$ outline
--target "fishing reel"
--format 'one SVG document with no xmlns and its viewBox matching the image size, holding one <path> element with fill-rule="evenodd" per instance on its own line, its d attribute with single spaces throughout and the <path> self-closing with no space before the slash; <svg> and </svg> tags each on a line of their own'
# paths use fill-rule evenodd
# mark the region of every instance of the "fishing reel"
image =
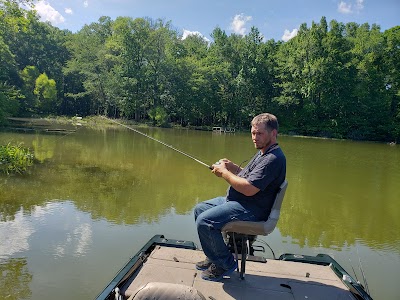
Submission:
<svg viewBox="0 0 400 300">
<path fill-rule="evenodd" d="M 208 169 L 213 170 L 213 165 L 219 165 L 220 163 L 220 161 L 218 161 L 216 162 L 208 167 L 210 168 Z"/>
</svg>

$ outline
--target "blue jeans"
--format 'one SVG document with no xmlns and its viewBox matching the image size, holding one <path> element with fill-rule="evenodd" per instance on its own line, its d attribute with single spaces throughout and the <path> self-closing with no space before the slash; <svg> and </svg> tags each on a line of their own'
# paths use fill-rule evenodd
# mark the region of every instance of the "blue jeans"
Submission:
<svg viewBox="0 0 400 300">
<path fill-rule="evenodd" d="M 234 201 L 229 201 L 227 202 L 225 197 L 218 197 L 197 204 L 194 209 L 194 213 L 199 239 L 204 253 L 214 264 L 227 270 L 233 267 L 234 261 L 234 257 L 230 252 L 228 247 L 225 243 L 221 231 L 224 225 L 232 221 L 238 220 L 247 221 L 255 221 L 258 219 L 253 212 L 238 202 Z"/>
</svg>

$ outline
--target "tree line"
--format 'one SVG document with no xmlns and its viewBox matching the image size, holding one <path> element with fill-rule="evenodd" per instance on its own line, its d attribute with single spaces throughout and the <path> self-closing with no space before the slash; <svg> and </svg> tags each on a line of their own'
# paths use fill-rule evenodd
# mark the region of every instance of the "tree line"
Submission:
<svg viewBox="0 0 400 300">
<path fill-rule="evenodd" d="M 84 26 L 76 33 L 60 29 L 40 20 L 34 10 L 24 10 L 19 4 L 32 4 L 31 0 L 0 0 L 0 124 L 6 122 L 7 116 L 75 115 L 84 116 L 102 114 L 112 117 L 121 117 L 141 122 L 150 121 L 157 125 L 206 126 L 219 125 L 246 129 L 253 115 L 267 111 L 278 115 L 284 133 L 364 140 L 399 141 L 400 134 L 400 25 L 382 32 L 379 25 L 348 23 L 344 24 L 333 20 L 328 23 L 325 17 L 307 27 L 305 23 L 300 26 L 297 36 L 286 42 L 265 39 L 255 26 L 246 35 L 228 34 L 218 26 L 213 30 L 211 43 L 196 34 L 183 38 L 170 22 L 145 18 L 118 17 L 114 20 L 103 16 L 96 22 Z"/>
</svg>

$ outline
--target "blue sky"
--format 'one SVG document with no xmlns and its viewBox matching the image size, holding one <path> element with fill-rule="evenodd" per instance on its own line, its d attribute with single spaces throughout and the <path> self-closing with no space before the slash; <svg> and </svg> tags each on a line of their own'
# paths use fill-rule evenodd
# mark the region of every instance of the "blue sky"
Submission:
<svg viewBox="0 0 400 300">
<path fill-rule="evenodd" d="M 376 24 L 381 26 L 382 31 L 400 25 L 400 0 L 200 0 L 196 1 L 188 0 L 46 0 L 36 1 L 35 7 L 43 21 L 48 21 L 61 29 L 68 29 L 74 32 L 78 31 L 86 24 L 98 21 L 100 16 L 109 16 L 114 20 L 119 16 L 126 16 L 134 18 L 141 17 L 171 21 L 173 28 L 177 29 L 183 36 L 192 33 L 198 33 L 211 40 L 210 34 L 218 26 L 229 35 L 233 33 L 242 34 L 247 34 L 252 26 L 256 26 L 266 39 L 287 40 L 294 36 L 302 23 L 310 25 L 312 21 L 319 23 L 322 16 L 326 17 L 328 22 L 333 19 L 345 23 L 350 22 Z"/>
</svg>

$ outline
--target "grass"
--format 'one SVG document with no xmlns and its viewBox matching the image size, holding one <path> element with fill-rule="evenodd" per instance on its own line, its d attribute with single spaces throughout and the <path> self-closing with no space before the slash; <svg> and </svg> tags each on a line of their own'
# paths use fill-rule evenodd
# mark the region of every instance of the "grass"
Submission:
<svg viewBox="0 0 400 300">
<path fill-rule="evenodd" d="M 26 172 L 31 165 L 32 167 L 34 160 L 34 156 L 29 148 L 25 148 L 20 144 L 16 146 L 9 143 L 6 145 L 0 146 L 0 173 L 8 174 L 22 174 Z"/>
</svg>

